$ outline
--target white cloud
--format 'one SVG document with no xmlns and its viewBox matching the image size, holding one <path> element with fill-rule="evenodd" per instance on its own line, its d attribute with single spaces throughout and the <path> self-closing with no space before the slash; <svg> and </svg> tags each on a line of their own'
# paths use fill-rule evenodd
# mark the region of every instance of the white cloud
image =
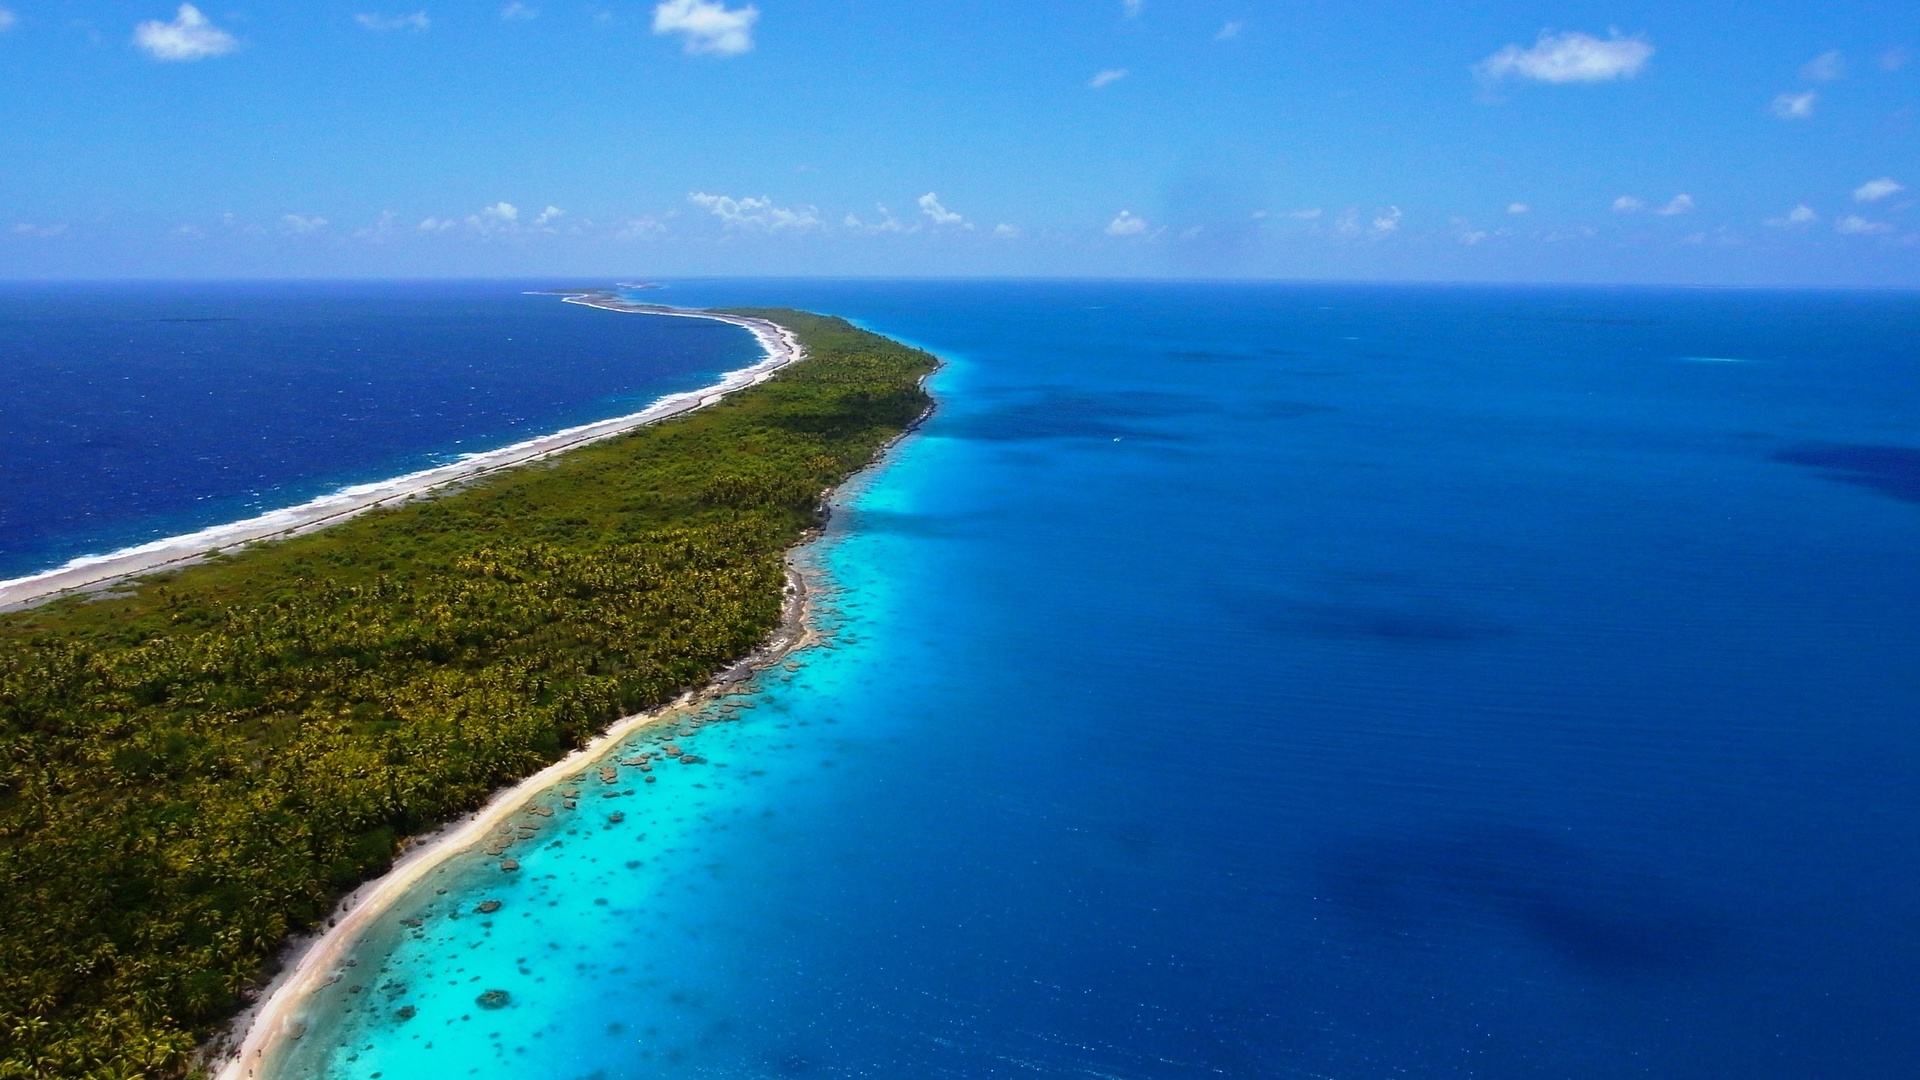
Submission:
<svg viewBox="0 0 1920 1080">
<path fill-rule="evenodd" d="M 1785 120 L 1806 119 L 1812 117 L 1818 94 L 1812 91 L 1797 94 L 1786 92 L 1777 95 L 1771 103 L 1770 110 L 1775 117 Z"/>
<path fill-rule="evenodd" d="M 1859 202 L 1873 202 L 1897 193 L 1906 188 L 1888 176 L 1862 183 L 1853 193 L 1854 199 Z"/>
<path fill-rule="evenodd" d="M 1635 213 L 1644 208 L 1646 204 L 1642 199 L 1628 195 L 1623 195 L 1616 199 L 1610 206 L 1615 213 L 1626 214 Z"/>
<path fill-rule="evenodd" d="M 1556 84 L 1605 81 L 1635 76 L 1643 69 L 1656 49 L 1639 37 L 1621 37 L 1616 33 L 1604 40 L 1579 32 L 1552 33 L 1543 31 L 1532 48 L 1510 45 L 1492 55 L 1475 68 L 1482 77 L 1491 80 L 1518 77 Z"/>
<path fill-rule="evenodd" d="M 383 243 L 394 231 L 397 215 L 390 211 L 382 211 L 374 225 L 354 230 L 353 238 Z"/>
<path fill-rule="evenodd" d="M 291 235 L 304 235 L 318 231 L 326 227 L 328 223 L 324 217 L 316 216 L 309 217 L 296 214 L 285 214 L 280 220 L 281 229 Z"/>
<path fill-rule="evenodd" d="M 685 51 L 690 54 L 736 55 L 753 49 L 752 29 L 759 17 L 759 10 L 751 5 L 729 10 L 720 0 L 667 0 L 654 8 L 653 32 L 657 35 L 677 33 L 683 35 Z"/>
<path fill-rule="evenodd" d="M 1126 69 L 1107 69 L 1097 72 L 1089 81 L 1087 86 L 1091 89 L 1098 90 L 1127 77 L 1130 72 Z"/>
<path fill-rule="evenodd" d="M 1766 219 L 1763 223 L 1770 227 L 1778 228 L 1801 227 L 1808 226 L 1817 220 L 1818 214 L 1810 207 L 1802 204 L 1795 207 L 1782 217 Z"/>
<path fill-rule="evenodd" d="M 48 238 L 60 236 L 67 231 L 67 225 L 63 223 L 55 225 L 42 226 L 24 222 L 13 225 L 12 232 L 16 235 L 40 238 Z"/>
<path fill-rule="evenodd" d="M 443 232 L 456 226 L 457 222 L 451 219 L 443 219 L 430 216 L 422 221 L 418 226 L 419 231 L 427 233 Z"/>
<path fill-rule="evenodd" d="M 1116 236 L 1139 235 L 1148 229 L 1148 221 L 1133 214 L 1128 210 L 1123 209 L 1105 228 L 1106 234 Z"/>
<path fill-rule="evenodd" d="M 945 208 L 934 193 L 928 193 L 917 200 L 919 208 L 938 225 L 962 224 L 964 220 L 963 216 Z"/>
<path fill-rule="evenodd" d="M 668 227 L 650 214 L 639 218 L 626 220 L 618 231 L 614 232 L 614 239 L 622 241 L 638 241 L 649 240 L 668 232 Z"/>
<path fill-rule="evenodd" d="M 484 208 L 480 214 L 481 219 L 507 224 L 517 221 L 519 212 L 515 205 L 502 201 Z"/>
<path fill-rule="evenodd" d="M 1244 28 L 1244 23 L 1236 21 L 1228 21 L 1214 34 L 1214 40 L 1230 40 L 1238 37 Z"/>
<path fill-rule="evenodd" d="M 880 219 L 871 225 L 865 223 L 854 214 L 848 213 L 842 223 L 849 228 L 859 229 L 871 233 L 887 233 L 918 232 L 920 227 L 916 224 L 903 227 L 886 206 L 876 203 L 875 209 Z"/>
<path fill-rule="evenodd" d="M 998 238 L 1005 239 L 1017 238 L 1021 235 L 1021 231 L 1018 227 L 1005 223 L 1001 223 L 994 228 L 993 235 Z"/>
<path fill-rule="evenodd" d="M 1696 206 L 1692 196 L 1683 193 L 1675 195 L 1668 203 L 1654 211 L 1655 214 L 1663 216 L 1676 216 L 1690 212 Z"/>
<path fill-rule="evenodd" d="M 500 18 L 505 21 L 530 20 L 537 18 L 539 14 L 539 9 L 515 0 L 502 8 L 500 12 Z"/>
<path fill-rule="evenodd" d="M 1509 204 L 1506 212 L 1511 215 L 1523 215 L 1529 213 L 1531 209 L 1529 205 L 1521 202 L 1513 202 Z"/>
<path fill-rule="evenodd" d="M 770 232 L 803 231 L 822 225 L 817 210 L 812 207 L 793 209 L 777 207 L 767 197 L 739 199 L 696 192 L 688 196 L 688 200 L 706 209 L 731 229 L 762 229 Z"/>
<path fill-rule="evenodd" d="M 1363 225 L 1357 208 L 1346 210 L 1334 223 L 1333 228 L 1338 235 L 1349 237 L 1367 237 L 1377 239 L 1390 235 L 1397 231 L 1402 215 L 1400 208 L 1391 206 L 1376 211 L 1372 218 Z"/>
<path fill-rule="evenodd" d="M 1323 212 L 1321 208 L 1310 208 L 1286 212 L 1286 217 L 1303 220 L 1314 220 L 1319 218 Z"/>
<path fill-rule="evenodd" d="M 1824 53 L 1802 66 L 1799 72 L 1802 79 L 1815 82 L 1834 81 L 1844 76 L 1845 70 L 1844 58 L 1841 52 L 1836 50 Z"/>
<path fill-rule="evenodd" d="M 0 34 L 13 28 L 18 22 L 18 16 L 10 9 L 0 6 Z"/>
<path fill-rule="evenodd" d="M 384 31 L 405 30 L 424 31 L 430 28 L 430 20 L 425 11 L 404 15 L 385 16 L 366 12 L 355 16 L 355 21 L 365 29 L 378 32 Z"/>
<path fill-rule="evenodd" d="M 564 211 L 557 207 L 549 205 L 535 217 L 532 223 L 535 227 L 544 227 L 564 216 Z"/>
<path fill-rule="evenodd" d="M 235 50 L 239 43 L 234 36 L 216 27 L 192 4 L 181 4 L 172 23 L 150 20 L 136 25 L 133 41 L 140 48 L 158 60 L 186 62 L 224 55 Z"/>
<path fill-rule="evenodd" d="M 1836 222 L 1836 232 L 1851 235 L 1861 235 L 1876 234 L 1891 231 L 1891 227 L 1888 223 L 1870 221 L 1858 215 L 1849 215 Z"/>
<path fill-rule="evenodd" d="M 1143 13 L 1145 6 L 1145 0 L 1122 0 L 1124 17 L 1131 19 L 1139 17 Z"/>
</svg>

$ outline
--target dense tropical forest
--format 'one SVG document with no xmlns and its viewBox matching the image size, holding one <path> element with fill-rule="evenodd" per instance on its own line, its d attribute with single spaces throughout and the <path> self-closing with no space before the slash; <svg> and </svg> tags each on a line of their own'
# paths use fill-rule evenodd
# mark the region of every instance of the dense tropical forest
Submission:
<svg viewBox="0 0 1920 1080">
<path fill-rule="evenodd" d="M 755 310 L 796 330 L 810 357 L 708 409 L 489 478 L 458 492 L 375 511 L 314 534 L 257 546 L 145 581 L 135 590 L 0 615 L 0 1078 L 174 1076 L 190 1071 L 192 1050 L 238 1008 L 288 935 L 323 920 L 340 893 L 388 866 L 401 838 L 478 806 L 490 792 L 555 760 L 619 717 L 668 701 L 754 648 L 781 620 L 784 554 L 820 516 L 823 492 L 860 468 L 930 406 L 920 383 L 935 359 L 829 317 Z"/>
</svg>

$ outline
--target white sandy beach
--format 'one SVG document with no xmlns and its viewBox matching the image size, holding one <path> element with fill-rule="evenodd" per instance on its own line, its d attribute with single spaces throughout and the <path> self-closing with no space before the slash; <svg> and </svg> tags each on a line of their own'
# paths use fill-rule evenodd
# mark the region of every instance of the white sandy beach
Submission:
<svg viewBox="0 0 1920 1080">
<path fill-rule="evenodd" d="M 256 1003 L 233 1020 L 225 1039 L 215 1042 L 207 1069 L 214 1080 L 251 1080 L 269 1074 L 282 1048 L 305 1033 L 304 1010 L 309 996 L 335 980 L 344 969 L 343 962 L 371 924 L 439 866 L 479 844 L 537 796 L 588 767 L 643 727 L 678 717 L 723 694 L 753 672 L 773 665 L 809 642 L 813 633 L 806 579 L 790 557 L 782 626 L 760 649 L 698 692 L 691 692 L 666 707 L 621 719 L 590 743 L 543 770 L 496 794 L 479 810 L 413 842 L 388 872 L 351 892 L 336 906 L 332 925 L 317 937 L 296 940 L 286 949 L 285 966 Z"/>
<path fill-rule="evenodd" d="M 259 1076 L 279 1048 L 303 1031 L 302 1011 L 309 995 L 335 978 L 343 960 L 371 922 L 445 861 L 477 845 L 534 797 L 587 766 L 642 727 L 679 714 L 723 692 L 750 671 L 777 662 L 804 641 L 808 631 L 805 582 L 791 569 L 783 627 L 757 652 L 704 689 L 663 708 L 619 720 L 588 745 L 498 794 L 479 810 L 413 842 L 388 872 L 343 897 L 326 932 L 289 945 L 285 966 L 254 1006 L 239 1015 L 213 1049 L 208 1071 L 219 1080 L 239 1080 Z M 663 398 L 641 412 L 567 430 L 467 459 L 454 465 L 347 490 L 303 506 L 91 560 L 79 560 L 54 572 L 0 584 L 0 597 L 15 605 L 201 557 L 210 549 L 319 528 L 391 499 L 418 495 L 492 471 L 511 467 L 707 405 L 805 356 L 793 332 L 770 321 L 620 302 L 598 294 L 581 294 L 564 299 L 616 311 L 714 319 L 746 327 L 760 340 L 767 358 L 698 391 Z"/>
<path fill-rule="evenodd" d="M 108 587 L 126 579 L 185 564 L 245 544 L 313 531 L 394 500 L 416 497 L 613 436 L 714 403 L 735 390 L 761 382 L 777 370 L 802 358 L 804 352 L 793 332 L 770 321 L 694 310 L 625 303 L 605 294 L 585 293 L 563 297 L 566 301 L 621 312 L 710 319 L 744 327 L 755 335 L 767 355 L 755 364 L 725 374 L 718 382 L 697 390 L 663 397 L 639 412 L 562 430 L 495 450 L 466 456 L 457 462 L 377 482 L 347 487 L 297 506 L 100 555 L 77 558 L 56 569 L 0 582 L 0 611 L 27 606 L 63 595 Z"/>
</svg>

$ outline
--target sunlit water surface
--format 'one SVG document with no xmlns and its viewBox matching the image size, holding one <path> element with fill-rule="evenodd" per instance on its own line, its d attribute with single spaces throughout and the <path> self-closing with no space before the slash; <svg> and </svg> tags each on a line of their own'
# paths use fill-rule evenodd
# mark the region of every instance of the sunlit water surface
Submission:
<svg viewBox="0 0 1920 1080">
<path fill-rule="evenodd" d="M 1904 1075 L 1920 1057 L 1920 559 L 1920 301 L 1909 295 L 1197 285 L 693 282 L 656 295 L 679 304 L 781 303 L 843 314 L 941 353 L 940 413 L 845 499 L 831 536 L 811 553 L 830 579 L 832 647 L 810 650 L 680 742 L 705 760 L 585 772 L 504 856 L 466 855 L 398 907 L 319 1001 L 283 1075 L 314 1078 L 1084 1077 L 1787 1077 Z"/>
</svg>

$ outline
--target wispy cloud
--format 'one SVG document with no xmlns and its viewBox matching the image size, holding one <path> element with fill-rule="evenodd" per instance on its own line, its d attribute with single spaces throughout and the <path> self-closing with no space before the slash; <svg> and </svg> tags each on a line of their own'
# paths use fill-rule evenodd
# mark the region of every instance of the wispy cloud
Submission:
<svg viewBox="0 0 1920 1080">
<path fill-rule="evenodd" d="M 1114 236 L 1127 236 L 1143 234 L 1148 228 L 1148 221 L 1124 209 L 1105 227 L 1105 233 Z"/>
<path fill-rule="evenodd" d="M 955 225 L 964 223 L 963 216 L 944 207 L 935 193 L 928 193 L 917 200 L 919 208 L 937 225 Z"/>
<path fill-rule="evenodd" d="M 379 32 L 403 30 L 424 31 L 430 28 L 431 22 L 428 16 L 424 11 L 409 14 L 389 16 L 371 13 L 363 13 L 355 16 L 355 21 L 362 27 L 368 30 Z"/>
<path fill-rule="evenodd" d="M 545 227 L 556 221 L 566 213 L 554 205 L 549 205 L 534 218 L 531 224 L 535 227 Z"/>
<path fill-rule="evenodd" d="M 44 225 L 22 222 L 14 225 L 11 230 L 13 234 L 26 237 L 43 238 L 57 237 L 66 233 L 68 227 L 66 224 Z"/>
<path fill-rule="evenodd" d="M 1284 216 L 1299 220 L 1316 220 L 1324 214 L 1322 209 L 1316 207 L 1296 210 L 1287 212 Z"/>
<path fill-rule="evenodd" d="M 1801 78 L 1808 81 L 1817 82 L 1833 81 L 1842 78 L 1845 73 L 1845 64 L 1843 54 L 1836 50 L 1826 52 L 1803 65 L 1799 71 Z"/>
<path fill-rule="evenodd" d="M 172 23 L 152 19 L 136 25 L 133 42 L 156 59 L 174 62 L 190 62 L 228 54 L 238 47 L 240 41 L 231 34 L 214 26 L 193 4 L 181 4 Z"/>
<path fill-rule="evenodd" d="M 1642 199 L 1629 195 L 1623 195 L 1615 199 L 1611 205 L 1613 212 L 1621 214 L 1633 214 L 1644 208 L 1646 204 Z"/>
<path fill-rule="evenodd" d="M 760 230 L 771 232 L 804 231 L 822 225 L 816 209 L 812 207 L 793 209 L 777 207 L 766 197 L 736 199 L 732 197 L 696 192 L 688 196 L 689 201 L 709 211 L 729 229 Z"/>
<path fill-rule="evenodd" d="M 1792 228 L 1809 226 L 1818 219 L 1817 213 L 1810 207 L 1801 203 L 1781 217 L 1765 219 L 1764 224 L 1774 228 Z"/>
<path fill-rule="evenodd" d="M 1661 216 L 1675 216 L 1687 213 L 1694 209 L 1695 203 L 1691 195 L 1682 193 L 1676 195 L 1667 203 L 1653 212 Z"/>
<path fill-rule="evenodd" d="M 1216 41 L 1232 40 L 1238 37 L 1244 28 L 1244 23 L 1237 21 L 1226 21 L 1213 36 Z"/>
<path fill-rule="evenodd" d="M 297 214 L 287 214 L 280 217 L 281 230 L 291 235 L 307 235 L 324 229 L 328 224 L 327 218 L 316 216 L 304 216 Z"/>
<path fill-rule="evenodd" d="M 1516 201 L 1509 204 L 1506 211 L 1509 215 L 1523 215 L 1529 213 L 1531 208 L 1528 204 Z"/>
<path fill-rule="evenodd" d="M 1869 235 L 1889 232 L 1893 226 L 1883 222 L 1874 222 L 1858 215 L 1847 215 L 1836 222 L 1835 228 L 1837 232 L 1849 235 Z"/>
<path fill-rule="evenodd" d="M 1853 193 L 1854 199 L 1859 202 L 1874 202 L 1902 191 L 1905 187 L 1888 176 L 1862 183 Z"/>
<path fill-rule="evenodd" d="M 1106 69 L 1100 71 L 1091 78 L 1087 84 L 1090 89 L 1098 90 L 1126 78 L 1129 74 L 1128 69 Z"/>
<path fill-rule="evenodd" d="M 1018 238 L 1021 234 L 1021 230 L 1016 226 L 1002 222 L 994 228 L 992 235 L 997 238 L 1004 239 L 1011 239 Z"/>
<path fill-rule="evenodd" d="M 1369 220 L 1363 221 L 1357 208 L 1351 208 L 1340 215 L 1333 224 L 1334 232 L 1345 237 L 1380 239 L 1393 234 L 1399 229 L 1403 213 L 1397 206 L 1390 206 L 1376 211 Z"/>
<path fill-rule="evenodd" d="M 879 216 L 877 220 L 870 224 L 850 212 L 843 218 L 843 223 L 847 228 L 856 229 L 870 233 L 899 233 L 920 231 L 918 225 L 903 226 L 885 205 L 875 204 L 875 210 Z"/>
<path fill-rule="evenodd" d="M 10 30 L 18 23 L 18 17 L 16 13 L 7 7 L 0 7 L 0 34 Z"/>
<path fill-rule="evenodd" d="M 1900 70 L 1911 58 L 1911 54 L 1907 49 L 1898 47 L 1884 51 L 1879 58 L 1879 64 L 1882 69 L 1890 72 Z"/>
<path fill-rule="evenodd" d="M 640 241 L 652 239 L 668 232 L 668 227 L 650 214 L 639 218 L 626 220 L 614 234 L 614 239 L 622 241 Z"/>
<path fill-rule="evenodd" d="M 1138 18 L 1143 12 L 1146 5 L 1145 0 L 1122 0 L 1123 12 L 1124 16 L 1129 19 Z"/>
<path fill-rule="evenodd" d="M 1636 76 L 1644 68 L 1655 51 L 1651 44 L 1639 37 L 1621 37 L 1616 33 L 1605 40 L 1580 32 L 1554 33 L 1543 31 L 1534 46 L 1526 49 L 1516 44 L 1507 46 L 1480 63 L 1475 69 L 1482 78 L 1492 81 L 1515 77 L 1556 84 L 1605 81 Z"/>
<path fill-rule="evenodd" d="M 654 8 L 653 32 L 657 35 L 678 34 L 683 35 L 685 51 L 690 54 L 737 55 L 753 49 L 752 30 L 759 17 L 759 10 L 751 5 L 729 10 L 720 0 L 667 0 Z"/>
<path fill-rule="evenodd" d="M 505 21 L 522 21 L 536 19 L 539 14 L 539 8 L 515 0 L 503 7 L 500 12 L 500 18 Z"/>
<path fill-rule="evenodd" d="M 1770 110 L 1775 117 L 1785 120 L 1809 119 L 1813 114 L 1817 96 L 1817 92 L 1807 91 L 1798 94 L 1786 92 L 1777 95 L 1771 103 Z"/>
</svg>

